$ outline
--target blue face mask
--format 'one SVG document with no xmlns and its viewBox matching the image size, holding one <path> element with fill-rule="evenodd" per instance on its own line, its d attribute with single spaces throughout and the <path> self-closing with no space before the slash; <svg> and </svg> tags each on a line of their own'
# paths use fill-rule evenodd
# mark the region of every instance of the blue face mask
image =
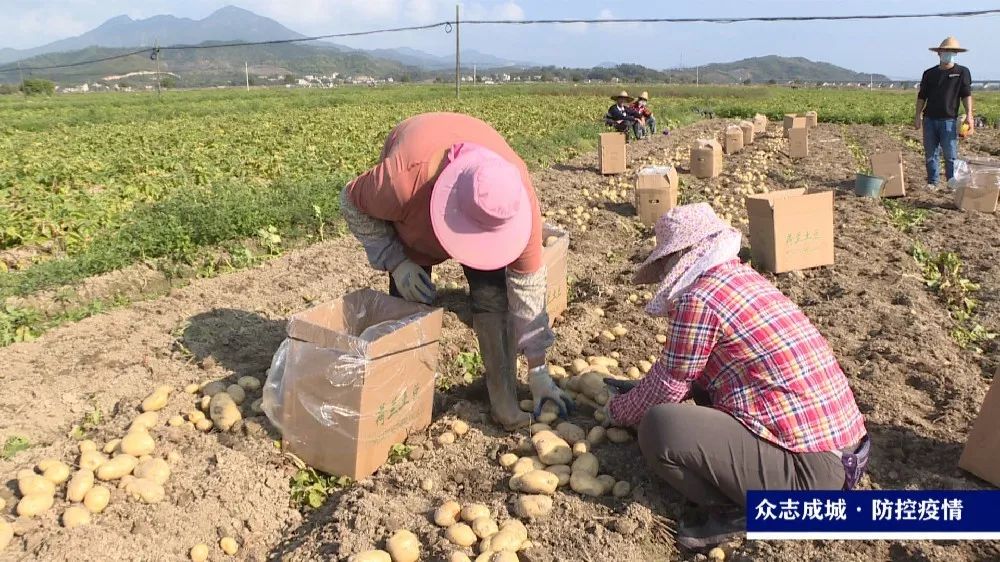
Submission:
<svg viewBox="0 0 1000 562">
<path fill-rule="evenodd" d="M 943 52 L 939 54 L 941 63 L 946 65 L 954 63 L 956 58 L 956 53 L 950 52 Z"/>
</svg>

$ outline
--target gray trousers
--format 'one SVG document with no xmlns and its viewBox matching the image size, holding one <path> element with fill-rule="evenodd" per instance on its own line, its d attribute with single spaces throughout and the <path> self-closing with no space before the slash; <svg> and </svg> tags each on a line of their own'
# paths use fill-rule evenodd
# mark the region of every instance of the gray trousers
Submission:
<svg viewBox="0 0 1000 562">
<path fill-rule="evenodd" d="M 645 415 L 638 428 L 639 445 L 644 457 L 654 472 L 688 500 L 702 506 L 745 506 L 747 490 L 840 490 L 845 483 L 845 472 L 841 459 L 833 453 L 792 453 L 759 438 L 731 416 L 714 408 L 690 404 L 663 404 L 650 409 Z"/>
</svg>

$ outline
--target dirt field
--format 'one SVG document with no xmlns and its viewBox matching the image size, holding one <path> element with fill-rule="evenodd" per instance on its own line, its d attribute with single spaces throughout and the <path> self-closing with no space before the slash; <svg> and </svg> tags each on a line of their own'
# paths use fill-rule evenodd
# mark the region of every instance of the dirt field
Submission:
<svg viewBox="0 0 1000 562">
<path fill-rule="evenodd" d="M 805 186 L 836 190 L 836 265 L 773 278 L 779 288 L 797 302 L 830 341 L 847 372 L 875 445 L 865 488 L 979 488 L 989 486 L 957 469 L 956 462 L 998 362 L 997 343 L 987 343 L 983 354 L 961 349 L 949 334 L 954 324 L 938 297 L 927 289 L 910 251 L 916 241 L 933 251 L 959 251 L 968 277 L 980 284 L 978 322 L 995 331 L 1000 317 L 1000 278 L 995 215 L 960 213 L 949 206 L 950 195 L 925 191 L 922 157 L 913 144 L 914 132 L 893 128 L 821 125 L 812 136 L 812 157 L 794 163 L 784 155 L 779 125 L 772 124 L 767 136 L 727 162 L 723 179 L 696 180 L 682 173 L 682 200 L 722 199 L 712 203 L 746 231 L 741 197 L 726 187 L 733 171 L 756 171 L 770 190 Z M 231 534 L 243 545 L 234 560 L 343 560 L 352 553 L 379 546 L 397 528 L 409 528 L 422 539 L 425 560 L 443 560 L 450 548 L 427 515 L 446 498 L 487 503 L 502 520 L 510 517 L 505 472 L 494 459 L 520 441 L 489 424 L 483 383 L 458 383 L 435 397 L 435 426 L 411 438 L 419 459 L 394 465 L 332 497 L 322 508 L 302 514 L 289 506 L 289 477 L 295 469 L 273 444 L 277 435 L 263 416 L 250 417 L 231 435 L 162 426 L 153 430 L 160 454 L 179 452 L 162 504 L 146 505 L 127 500 L 115 489 L 110 507 L 89 526 L 66 531 L 56 519 L 66 502 L 34 520 L 14 519 L 15 537 L 0 560 L 186 560 L 189 547 L 202 542 L 212 545 L 212 559 L 224 559 L 217 539 Z M 23 434 L 36 446 L 1 464 L 3 516 L 13 521 L 15 473 L 48 456 L 76 462 L 76 441 L 67 434 L 94 407 L 106 415 L 89 436 L 101 444 L 123 433 L 143 396 L 160 383 L 180 389 L 192 382 L 249 375 L 262 379 L 289 314 L 360 287 L 385 288 L 385 279 L 368 268 L 359 245 L 346 237 L 296 251 L 253 270 L 195 282 L 165 296 L 55 330 L 36 341 L 0 349 L 0 436 Z M 595 173 L 596 156 L 588 156 L 535 173 L 535 184 L 545 210 L 587 208 L 592 217 L 584 230 L 571 224 L 571 306 L 560 323 L 552 360 L 562 364 L 582 355 L 619 352 L 626 367 L 659 352 L 654 337 L 663 327 L 626 298 L 645 289 L 629 286 L 630 274 L 650 249 L 650 233 L 633 220 L 631 204 L 613 203 L 600 193 L 630 187 L 634 175 L 606 179 Z M 557 494 L 552 515 L 528 526 L 533 546 L 521 560 L 704 560 L 704 554 L 679 551 L 654 531 L 654 521 L 683 517 L 684 502 L 648 475 L 635 443 L 597 447 L 603 471 L 632 483 L 633 493 L 623 500 L 586 499 L 571 492 Z M 728 547 L 731 560 L 894 560 L 971 561 L 1000 559 L 1000 542 L 745 542 Z M 910 234 L 893 227 L 881 203 L 852 196 L 855 162 L 843 139 L 845 132 L 866 150 L 899 147 L 905 152 L 909 202 L 928 211 L 927 220 Z M 724 121 L 708 121 L 629 147 L 632 171 L 646 162 L 687 164 L 676 150 L 722 130 Z M 462 291 L 441 297 L 447 309 L 440 367 L 449 371 L 458 352 L 476 348 Z M 443 447 L 431 444 L 447 419 L 466 418 L 474 428 L 459 443 Z M 1000 139 L 995 131 L 981 131 L 962 151 L 996 152 Z M 173 396 L 160 419 L 191 409 L 195 398 L 179 392 Z M 593 335 L 621 322 L 630 334 L 611 344 L 596 341 Z M 460 280 L 458 267 L 440 268 L 444 280 Z M 436 485 L 429 493 L 419 487 L 429 477 Z"/>
</svg>

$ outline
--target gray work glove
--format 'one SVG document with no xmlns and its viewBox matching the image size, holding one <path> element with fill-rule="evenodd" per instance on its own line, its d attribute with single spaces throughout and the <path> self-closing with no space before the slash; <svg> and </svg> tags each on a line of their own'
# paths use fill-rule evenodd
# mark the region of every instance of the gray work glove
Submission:
<svg viewBox="0 0 1000 562">
<path fill-rule="evenodd" d="M 436 288 L 431 279 L 430 275 L 421 267 L 409 259 L 404 259 L 391 273 L 397 289 L 402 297 L 407 301 L 431 304 L 436 297 Z"/>
<path fill-rule="evenodd" d="M 553 402 L 558 408 L 560 417 L 565 418 L 575 406 L 574 402 L 555 384 L 549 373 L 547 364 L 531 369 L 528 374 L 529 386 L 533 399 L 535 417 L 540 416 L 542 406 L 546 400 Z"/>
</svg>

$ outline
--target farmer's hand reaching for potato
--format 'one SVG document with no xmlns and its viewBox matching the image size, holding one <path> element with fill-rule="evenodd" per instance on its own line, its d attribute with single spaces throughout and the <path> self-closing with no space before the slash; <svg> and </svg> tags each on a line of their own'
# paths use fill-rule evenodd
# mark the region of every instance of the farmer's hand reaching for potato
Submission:
<svg viewBox="0 0 1000 562">
<path fill-rule="evenodd" d="M 540 416 L 543 403 L 548 400 L 554 403 L 558 408 L 560 417 L 566 417 L 575 406 L 573 402 L 555 383 L 549 373 L 547 364 L 530 369 L 528 376 L 529 384 L 533 400 L 535 417 Z"/>
</svg>

